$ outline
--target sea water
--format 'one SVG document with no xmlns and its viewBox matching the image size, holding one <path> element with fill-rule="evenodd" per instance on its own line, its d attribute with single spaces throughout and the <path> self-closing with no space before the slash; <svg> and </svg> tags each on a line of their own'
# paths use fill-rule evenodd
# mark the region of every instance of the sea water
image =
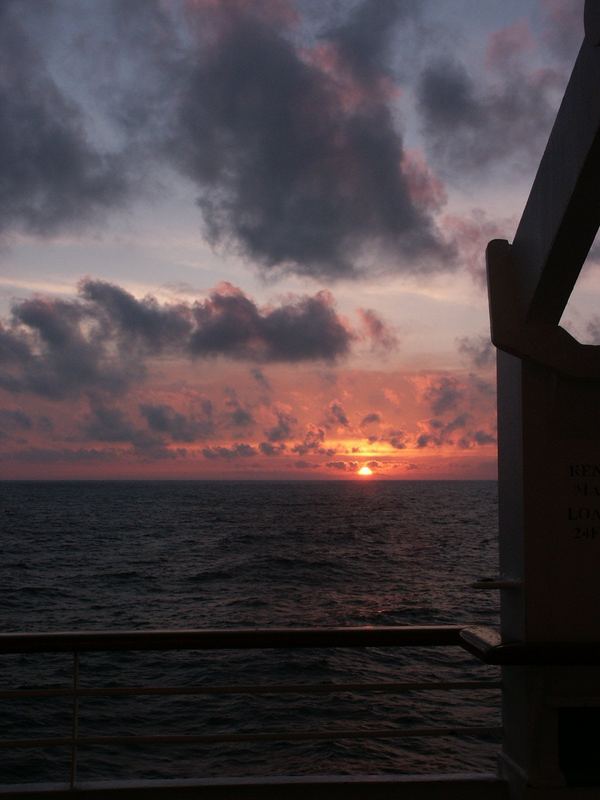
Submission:
<svg viewBox="0 0 600 800">
<path fill-rule="evenodd" d="M 1 482 L 0 631 L 15 631 L 442 624 L 497 624 L 498 597 L 470 588 L 475 579 L 497 572 L 497 492 L 495 482 L 365 481 L 332 482 Z M 338 692 L 327 695 L 230 694 L 171 697 L 84 698 L 81 702 L 80 735 L 226 734 L 236 732 L 351 730 L 500 724 L 497 690 L 394 693 Z M 79 756 L 80 779 L 188 777 L 323 773 L 441 772 L 494 769 L 495 736 L 430 738 L 243 743 L 113 747 L 84 745 Z M 260 685 L 339 682 L 374 683 L 433 680 L 495 680 L 498 673 L 455 648 L 332 649 L 82 654 L 82 686 L 217 685 Z M 69 699 L 1 700 L 0 738 L 70 736 Z M 70 655 L 0 656 L 0 689 L 34 685 L 67 686 L 72 676 Z M 27 751 L 0 750 L 1 782 L 65 779 L 69 749 L 41 748 Z"/>
</svg>

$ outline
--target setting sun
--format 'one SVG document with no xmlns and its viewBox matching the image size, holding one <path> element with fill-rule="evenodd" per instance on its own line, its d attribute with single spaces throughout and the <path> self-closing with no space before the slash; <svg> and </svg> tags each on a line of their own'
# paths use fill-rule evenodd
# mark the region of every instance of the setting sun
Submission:
<svg viewBox="0 0 600 800">
<path fill-rule="evenodd" d="M 372 470 L 367 466 L 363 466 L 358 470 L 358 474 L 362 476 L 369 476 L 373 474 Z"/>
</svg>

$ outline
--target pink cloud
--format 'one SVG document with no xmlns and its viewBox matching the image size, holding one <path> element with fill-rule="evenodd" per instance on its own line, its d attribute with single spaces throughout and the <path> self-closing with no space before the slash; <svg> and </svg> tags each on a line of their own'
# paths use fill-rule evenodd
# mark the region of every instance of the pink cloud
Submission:
<svg viewBox="0 0 600 800">
<path fill-rule="evenodd" d="M 524 19 L 491 34 L 489 38 L 486 53 L 486 66 L 492 70 L 499 70 L 508 68 L 515 62 L 532 50 L 535 46 L 535 42 L 529 26 Z"/>
<path fill-rule="evenodd" d="M 458 261 L 471 275 L 474 281 L 483 289 L 486 285 L 485 264 L 484 253 L 488 242 L 496 238 L 510 239 L 516 229 L 517 217 L 501 219 L 490 219 L 482 209 L 473 209 L 469 215 L 460 216 L 453 214 L 444 215 L 441 220 L 441 226 L 448 239 L 456 249 L 458 254 Z"/>
<path fill-rule="evenodd" d="M 545 28 L 543 34 L 544 43 L 557 55 L 566 60 L 573 60 L 582 41 L 584 33 L 583 24 L 584 0 L 546 0 L 540 0 L 541 7 L 545 17 Z"/>
<path fill-rule="evenodd" d="M 447 195 L 444 183 L 433 173 L 422 151 L 413 149 L 404 152 L 401 164 L 401 171 L 406 180 L 410 196 L 416 206 L 435 212 L 440 210 L 447 203 Z"/>
<path fill-rule="evenodd" d="M 389 351 L 397 349 L 398 345 L 398 339 L 391 327 L 383 320 L 377 312 L 372 309 L 366 309 L 358 308 L 357 312 L 361 320 L 367 336 L 372 342 L 373 348 L 383 351 Z"/>
</svg>

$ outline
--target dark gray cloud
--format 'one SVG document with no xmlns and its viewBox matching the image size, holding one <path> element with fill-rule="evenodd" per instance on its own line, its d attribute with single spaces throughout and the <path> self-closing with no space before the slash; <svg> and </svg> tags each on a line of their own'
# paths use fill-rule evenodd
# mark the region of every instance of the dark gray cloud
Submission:
<svg viewBox="0 0 600 800">
<path fill-rule="evenodd" d="M 325 423 L 327 427 L 338 426 L 348 428 L 350 425 L 349 419 L 343 406 L 339 400 L 332 400 L 327 408 L 326 417 L 326 421 Z"/>
<path fill-rule="evenodd" d="M 333 361 L 349 354 L 355 335 L 338 316 L 331 295 L 325 292 L 310 296 L 291 298 L 280 305 L 260 308 L 240 290 L 224 283 L 205 300 L 189 304 L 161 304 L 150 296 L 139 300 L 118 286 L 88 279 L 79 284 L 79 299 L 71 301 L 39 297 L 13 304 L 11 319 L 0 325 L 0 387 L 13 392 L 29 392 L 54 399 L 77 395 L 90 390 L 115 394 L 144 379 L 146 360 L 161 353 L 194 359 L 219 356 L 261 362 Z M 238 405 L 233 409 L 236 424 L 252 424 L 250 412 Z"/>
<path fill-rule="evenodd" d="M 393 430 L 388 433 L 389 440 L 389 444 L 396 449 L 406 449 L 408 436 L 407 433 L 401 430 Z"/>
<path fill-rule="evenodd" d="M 251 445 L 245 443 L 235 444 L 230 447 L 220 446 L 203 448 L 202 452 L 205 458 L 212 460 L 222 459 L 227 460 L 232 460 L 241 457 L 250 457 L 257 454 L 256 449 Z"/>
<path fill-rule="evenodd" d="M 261 12 L 259 4 L 204 4 L 198 8 L 201 41 L 180 92 L 180 106 L 174 119 L 169 147 L 174 162 L 201 190 L 198 202 L 210 241 L 234 242 L 245 255 L 268 270 L 288 271 L 327 278 L 357 275 L 360 270 L 360 256 L 365 247 L 391 250 L 407 272 L 437 267 L 448 254 L 439 237 L 426 205 L 416 198 L 402 167 L 404 152 L 402 139 L 394 122 L 384 65 L 386 42 L 410 4 L 386 0 L 358 3 L 348 19 L 311 51 L 303 50 L 287 38 L 279 23 Z"/>
<path fill-rule="evenodd" d="M 308 428 L 302 441 L 293 446 L 292 451 L 302 456 L 312 454 L 324 455 L 328 457 L 335 455 L 335 448 L 324 448 L 325 438 L 325 431 L 321 428 L 312 426 Z"/>
<path fill-rule="evenodd" d="M 347 328 L 335 312 L 331 295 L 326 292 L 319 292 L 316 296 L 296 298 L 276 308 L 261 310 L 241 291 L 227 285 L 215 292 L 205 302 L 195 304 L 193 308 L 195 328 L 190 337 L 189 348 L 191 354 L 200 356 L 223 355 L 235 358 L 269 361 L 333 360 L 348 353 L 354 336 Z"/>
<path fill-rule="evenodd" d="M 250 369 L 250 373 L 253 378 L 260 387 L 262 389 L 267 392 L 271 392 L 272 388 L 271 384 L 269 380 L 264 371 L 258 367 L 254 367 Z"/>
<path fill-rule="evenodd" d="M 365 0 L 356 6 L 352 14 L 328 33 L 328 39 L 335 44 L 340 57 L 347 66 L 363 85 L 368 85 L 376 89 L 384 77 L 391 76 L 389 65 L 390 52 L 400 23 L 410 23 L 419 17 L 420 12 L 419 5 L 409 0 Z"/>
<path fill-rule="evenodd" d="M 0 427 L 7 429 L 8 432 L 12 432 L 16 429 L 24 431 L 32 429 L 33 425 L 31 417 L 21 410 L 15 409 L 0 409 Z"/>
<path fill-rule="evenodd" d="M 102 333 L 96 317 L 83 303 L 41 298 L 35 298 L 13 305 L 10 327 L 5 326 L 0 337 L 0 385 L 13 392 L 28 392 L 55 399 L 76 395 L 88 387 L 113 393 L 123 390 L 132 380 L 139 379 L 143 373 L 143 366 L 133 358 L 133 353 L 127 348 L 121 349 L 115 354 L 109 348 L 110 338 Z"/>
<path fill-rule="evenodd" d="M 45 434 L 51 433 L 54 429 L 54 422 L 48 417 L 44 415 L 37 418 L 37 426 L 40 431 Z"/>
<path fill-rule="evenodd" d="M 428 65 L 422 73 L 417 90 L 418 107 L 423 121 L 423 129 L 432 157 L 450 173 L 463 175 L 479 171 L 501 160 L 526 157 L 528 161 L 539 158 L 555 115 L 560 94 L 564 88 L 564 77 L 551 69 L 533 71 L 526 69 L 514 53 L 514 46 L 507 37 L 505 59 L 501 58 L 503 44 L 501 38 L 496 44 L 497 78 L 487 87 L 473 77 L 457 59 L 441 58 Z"/>
<path fill-rule="evenodd" d="M 113 207 L 123 199 L 126 190 L 125 165 L 120 157 L 98 151 L 90 142 L 85 130 L 83 118 L 78 108 L 68 100 L 50 76 L 46 65 L 30 41 L 21 21 L 25 19 L 27 10 L 20 3 L 4 2 L 0 6 L 0 175 L 0 233 L 22 230 L 39 234 L 47 234 L 88 220 L 100 210 Z"/>
<path fill-rule="evenodd" d="M 475 374 L 470 374 L 468 377 L 468 382 L 470 387 L 476 394 L 480 395 L 480 399 L 486 399 L 494 401 L 496 397 L 496 385 L 495 381 L 486 380 Z"/>
<path fill-rule="evenodd" d="M 495 362 L 495 349 L 491 342 L 489 335 L 479 335 L 481 336 L 461 337 L 457 341 L 459 352 L 465 356 L 473 366 L 478 368 L 483 369 L 493 366 Z"/>
<path fill-rule="evenodd" d="M 236 427 L 249 427 L 255 424 L 254 417 L 250 411 L 241 407 L 239 407 L 231 412 L 230 417 L 231 423 Z"/>
<path fill-rule="evenodd" d="M 212 406 L 205 404 L 201 415 L 196 414 L 187 416 L 165 404 L 140 404 L 139 411 L 146 421 L 150 430 L 157 434 L 167 435 L 174 442 L 191 442 L 206 438 L 214 433 L 215 427 L 212 417 Z"/>
<path fill-rule="evenodd" d="M 469 421 L 469 415 L 466 413 L 462 413 L 447 422 L 437 419 L 430 419 L 426 425 L 427 429 L 417 437 L 416 446 L 419 450 L 427 447 L 440 447 L 444 445 L 452 445 L 455 443 L 452 435 L 458 431 L 464 430 Z"/>
<path fill-rule="evenodd" d="M 308 31 L 314 21 L 304 19 L 302 35 L 290 25 L 296 10 L 285 3 L 208 2 L 163 4 L 157 0 L 106 3 L 83 7 L 61 0 L 48 4 L 5 0 L 0 11 L 0 165 L 4 178 L 0 194 L 1 226 L 44 233 L 87 220 L 99 211 L 119 205 L 133 186 L 139 191 L 149 176 L 168 163 L 195 184 L 207 239 L 233 246 L 265 270 L 332 278 L 358 275 L 372 260 L 373 251 L 393 253 L 399 269 L 416 272 L 446 267 L 453 253 L 439 235 L 422 184 L 415 192 L 414 175 L 406 170 L 406 154 L 395 114 L 391 43 L 399 29 L 406 32 L 420 13 L 417 5 L 406 0 L 364 0 L 314 17 L 337 19 L 326 31 Z M 65 76 L 65 66 L 78 70 L 76 82 Z"/>
<path fill-rule="evenodd" d="M 326 462 L 325 467 L 332 470 L 350 472 L 355 472 L 358 468 L 358 462 L 354 461 L 344 461 L 340 460 L 338 461 L 334 461 Z"/>
<path fill-rule="evenodd" d="M 259 445 L 259 450 L 263 455 L 270 456 L 275 456 L 280 454 L 286 449 L 286 445 L 282 443 L 275 445 L 270 442 L 261 442 Z"/>
<path fill-rule="evenodd" d="M 376 424 L 381 422 L 381 415 L 377 412 L 371 412 L 364 417 L 360 423 L 361 427 L 372 424 Z"/>
<path fill-rule="evenodd" d="M 225 389 L 226 398 L 225 405 L 228 409 L 227 416 L 227 422 L 234 427 L 241 427 L 250 428 L 255 424 L 255 420 L 250 410 L 243 405 L 240 401 L 235 390 L 230 387 Z"/>
<path fill-rule="evenodd" d="M 497 440 L 494 432 L 480 428 L 473 430 L 470 426 L 471 418 L 468 413 L 462 413 L 447 421 L 436 419 L 429 420 L 426 424 L 426 429 L 417 437 L 416 447 L 420 449 L 429 447 L 438 448 L 445 445 L 458 447 L 460 449 L 470 449 L 474 447 L 495 444 Z M 459 434 L 457 439 L 455 434 Z"/>
<path fill-rule="evenodd" d="M 398 339 L 394 332 L 374 310 L 370 309 L 358 309 L 358 313 L 361 318 L 364 327 L 368 337 L 371 341 L 374 350 L 387 351 L 395 350 L 398 346 Z"/>
<path fill-rule="evenodd" d="M 264 432 L 269 442 L 280 442 L 285 441 L 290 438 L 297 423 L 297 419 L 293 415 L 286 411 L 279 409 L 275 411 L 276 417 L 276 424 Z"/>
<path fill-rule="evenodd" d="M 425 401 L 429 403 L 432 411 L 436 415 L 441 415 L 456 408 L 456 407 L 462 399 L 464 394 L 463 389 L 456 378 L 443 376 L 430 384 L 425 391 L 423 396 Z"/>
<path fill-rule="evenodd" d="M 82 432 L 86 439 L 97 442 L 116 443 L 128 443 L 140 450 L 154 450 L 162 449 L 163 443 L 162 439 L 150 431 L 142 429 L 133 424 L 121 409 L 108 406 L 100 402 L 92 401 L 90 411 L 83 421 Z"/>
<path fill-rule="evenodd" d="M 151 352 L 159 352 L 169 347 L 176 346 L 190 335 L 192 324 L 190 307 L 183 304 L 175 305 L 160 305 L 156 299 L 150 296 L 139 300 L 128 292 L 111 283 L 87 279 L 81 282 L 79 288 L 81 297 L 89 302 L 89 313 L 102 323 L 107 336 L 116 337 L 128 347 L 135 347 L 138 343 Z"/>
<path fill-rule="evenodd" d="M 473 435 L 473 441 L 478 445 L 495 444 L 497 440 L 494 435 L 486 431 L 481 430 L 477 430 Z"/>
</svg>

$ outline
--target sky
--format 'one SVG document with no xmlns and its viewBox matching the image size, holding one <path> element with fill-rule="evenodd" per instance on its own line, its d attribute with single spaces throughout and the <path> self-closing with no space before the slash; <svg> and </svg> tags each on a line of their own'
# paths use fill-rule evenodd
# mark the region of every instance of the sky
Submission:
<svg viewBox="0 0 600 800">
<path fill-rule="evenodd" d="M 496 477 L 495 355 L 489 339 L 484 263 L 485 244 L 492 238 L 512 239 L 583 35 L 582 0 L 206 0 L 2 0 L 0 18 L 0 479 L 352 479 L 366 465 L 380 479 L 487 479 Z M 598 247 L 593 247 L 562 322 L 581 341 L 600 343 Z"/>
</svg>

